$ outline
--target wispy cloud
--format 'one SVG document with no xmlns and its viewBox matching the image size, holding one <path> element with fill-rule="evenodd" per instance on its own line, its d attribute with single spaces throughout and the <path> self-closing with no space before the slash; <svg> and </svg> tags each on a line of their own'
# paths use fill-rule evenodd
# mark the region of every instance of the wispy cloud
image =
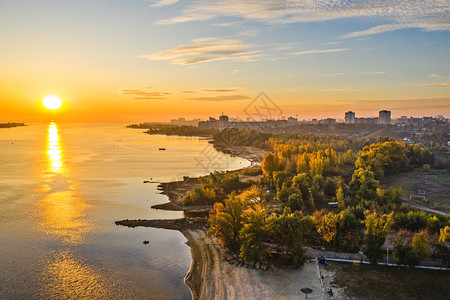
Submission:
<svg viewBox="0 0 450 300">
<path fill-rule="evenodd" d="M 435 84 L 426 84 L 413 86 L 409 86 L 409 88 L 449 88 L 450 86 L 450 82 L 443 82 L 445 83 Z"/>
<path fill-rule="evenodd" d="M 233 92 L 243 89 L 240 87 L 231 87 L 227 88 L 206 88 L 202 89 L 202 91 L 209 92 L 221 93 L 228 92 Z"/>
<path fill-rule="evenodd" d="M 335 0 L 331 1 L 321 0 L 308 0 L 304 1 L 292 0 L 277 1 L 269 0 L 198 0 L 186 8 L 179 16 L 159 21 L 160 24 L 171 24 L 192 21 L 199 21 L 210 20 L 222 16 L 237 17 L 247 20 L 276 24 L 297 23 L 317 22 L 341 19 L 359 18 L 363 17 L 381 21 L 383 24 L 365 30 L 349 33 L 343 36 L 345 38 L 358 37 L 407 28 L 419 28 L 425 31 L 450 30 L 450 19 L 448 15 L 450 11 L 450 2 L 445 0 L 356 0 L 352 1 L 344 0 Z"/>
<path fill-rule="evenodd" d="M 233 75 L 238 75 L 240 71 L 239 69 L 233 69 L 230 73 Z"/>
<path fill-rule="evenodd" d="M 145 55 L 140 56 L 152 60 L 169 60 L 174 64 L 189 65 L 204 62 L 218 61 L 222 60 L 241 61 L 250 61 L 257 60 L 259 51 L 252 49 L 252 45 L 244 44 L 240 40 L 228 39 L 220 40 L 216 38 L 204 38 L 193 40 L 191 44 L 177 46 L 177 47 L 156 53 Z"/>
<path fill-rule="evenodd" d="M 431 73 L 432 74 L 428 74 L 427 77 L 432 78 L 440 79 L 444 77 L 443 76 L 439 74 L 435 74 Z"/>
<path fill-rule="evenodd" d="M 243 100 L 247 100 L 253 98 L 245 95 L 241 95 L 237 94 L 238 95 L 227 95 L 213 96 L 199 97 L 193 98 L 189 98 L 189 100 L 201 101 L 216 102 L 230 101 Z"/>
<path fill-rule="evenodd" d="M 382 75 L 386 74 L 386 72 L 380 71 L 371 71 L 367 72 L 363 72 L 360 74 L 367 75 Z"/>
<path fill-rule="evenodd" d="M 136 89 L 122 88 L 120 92 L 121 94 L 126 95 L 132 95 L 133 99 L 144 100 L 162 100 L 166 99 L 166 96 L 172 94 L 168 92 L 157 92 L 151 91 L 149 90 L 153 88 L 152 87 L 142 88 Z"/>
<path fill-rule="evenodd" d="M 357 92 L 366 91 L 369 89 L 344 89 L 339 88 L 335 89 L 321 89 L 324 91 L 341 92 Z"/>
<path fill-rule="evenodd" d="M 341 52 L 349 50 L 345 48 L 339 48 L 337 49 L 327 49 L 323 50 L 317 49 L 302 51 L 296 52 L 291 53 L 295 55 L 313 54 L 330 53 L 337 52 Z"/>
<path fill-rule="evenodd" d="M 160 1 L 156 1 L 156 3 L 152 4 L 151 7 L 159 7 L 168 6 L 176 3 L 180 0 L 158 0 Z M 146 1 L 150 1 L 152 0 L 148 0 Z"/>
<path fill-rule="evenodd" d="M 324 76 L 346 76 L 347 74 L 348 73 L 340 72 L 336 72 L 338 73 L 324 74 Z"/>
</svg>

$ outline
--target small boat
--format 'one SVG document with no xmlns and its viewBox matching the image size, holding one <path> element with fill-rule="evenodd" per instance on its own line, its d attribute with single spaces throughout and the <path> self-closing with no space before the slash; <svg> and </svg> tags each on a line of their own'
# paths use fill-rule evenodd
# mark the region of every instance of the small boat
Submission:
<svg viewBox="0 0 450 300">
<path fill-rule="evenodd" d="M 149 242 L 150 241 L 147 240 L 143 241 L 143 244 L 149 244 Z"/>
<path fill-rule="evenodd" d="M 166 148 L 159 148 L 159 150 L 166 150 Z"/>
</svg>

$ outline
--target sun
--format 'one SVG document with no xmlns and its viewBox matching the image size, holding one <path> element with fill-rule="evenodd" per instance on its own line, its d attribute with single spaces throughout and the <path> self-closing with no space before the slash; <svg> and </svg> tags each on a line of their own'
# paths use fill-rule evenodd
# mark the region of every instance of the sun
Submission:
<svg viewBox="0 0 450 300">
<path fill-rule="evenodd" d="M 55 110 L 59 109 L 63 105 L 63 101 L 62 100 L 59 96 L 55 95 L 46 95 L 42 100 L 42 102 L 43 106 L 49 110 Z"/>
</svg>

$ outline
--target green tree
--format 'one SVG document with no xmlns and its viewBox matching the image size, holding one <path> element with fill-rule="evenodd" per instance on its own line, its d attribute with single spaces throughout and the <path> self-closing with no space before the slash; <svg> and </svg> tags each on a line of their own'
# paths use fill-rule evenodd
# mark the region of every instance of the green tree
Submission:
<svg viewBox="0 0 450 300">
<path fill-rule="evenodd" d="M 297 192 L 290 195 L 288 199 L 288 205 L 291 210 L 292 211 L 296 211 L 301 210 L 304 204 L 302 198 L 301 193 L 302 192 L 298 191 Z"/>
<path fill-rule="evenodd" d="M 327 177 L 324 182 L 323 185 L 323 191 L 326 196 L 330 198 L 334 196 L 335 196 L 337 190 L 337 186 L 335 182 L 332 178 L 328 177 Z"/>
<path fill-rule="evenodd" d="M 387 215 L 385 214 L 381 215 L 375 212 L 365 211 L 365 219 L 364 223 L 366 227 L 366 231 L 364 237 L 364 248 L 363 252 L 371 263 L 375 264 L 383 258 L 384 251 L 381 247 L 386 239 L 386 235 L 390 232 L 391 226 L 393 222 L 393 213 Z"/>
<path fill-rule="evenodd" d="M 292 213 L 289 208 L 285 208 L 282 216 L 273 219 L 273 238 L 279 241 L 287 247 L 287 251 L 292 257 L 293 263 L 297 266 L 301 266 L 306 260 L 306 250 L 304 245 L 313 228 L 312 218 L 309 216 L 305 216 L 299 211 Z"/>
<path fill-rule="evenodd" d="M 243 242 L 240 248 L 240 255 L 247 263 L 253 260 L 260 260 L 263 258 L 265 247 L 262 243 L 267 235 L 267 230 L 268 230 L 266 222 L 267 209 L 265 209 L 261 204 L 257 204 L 243 212 L 243 226 L 240 231 L 239 235 Z"/>
<path fill-rule="evenodd" d="M 415 252 L 412 246 L 410 245 L 409 245 L 400 244 L 395 247 L 393 254 L 394 257 L 398 259 L 398 264 L 403 265 L 408 265 L 412 267 L 416 266 L 420 261 Z"/>
<path fill-rule="evenodd" d="M 306 173 L 299 173 L 301 174 L 297 174 L 292 180 L 293 184 L 293 186 L 301 191 L 302 197 L 304 202 L 308 201 L 309 194 L 310 188 L 310 184 L 309 179 Z"/>
<path fill-rule="evenodd" d="M 359 168 L 354 171 L 350 185 L 355 193 L 359 200 L 375 200 L 377 197 L 377 189 L 379 186 L 379 182 L 375 178 L 375 173 L 367 169 Z"/>
</svg>

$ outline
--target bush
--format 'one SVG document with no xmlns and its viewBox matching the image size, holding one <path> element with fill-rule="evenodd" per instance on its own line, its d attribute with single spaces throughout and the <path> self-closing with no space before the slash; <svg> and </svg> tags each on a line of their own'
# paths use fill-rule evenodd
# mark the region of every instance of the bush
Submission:
<svg viewBox="0 0 450 300">
<path fill-rule="evenodd" d="M 398 259 L 398 264 L 403 265 L 408 265 L 412 267 L 413 267 L 419 263 L 420 261 L 413 248 L 411 245 L 405 245 L 401 244 L 396 247 L 392 255 Z"/>
<path fill-rule="evenodd" d="M 242 174 L 244 175 L 251 176 L 261 175 L 262 174 L 262 170 L 261 167 L 256 167 L 258 168 L 251 168 L 242 170 Z"/>
<path fill-rule="evenodd" d="M 190 191 L 188 195 L 186 195 L 182 201 L 182 204 L 187 205 L 198 205 L 213 204 L 215 201 L 215 195 L 216 197 L 214 190 L 213 190 L 209 188 L 195 188 Z"/>
</svg>

